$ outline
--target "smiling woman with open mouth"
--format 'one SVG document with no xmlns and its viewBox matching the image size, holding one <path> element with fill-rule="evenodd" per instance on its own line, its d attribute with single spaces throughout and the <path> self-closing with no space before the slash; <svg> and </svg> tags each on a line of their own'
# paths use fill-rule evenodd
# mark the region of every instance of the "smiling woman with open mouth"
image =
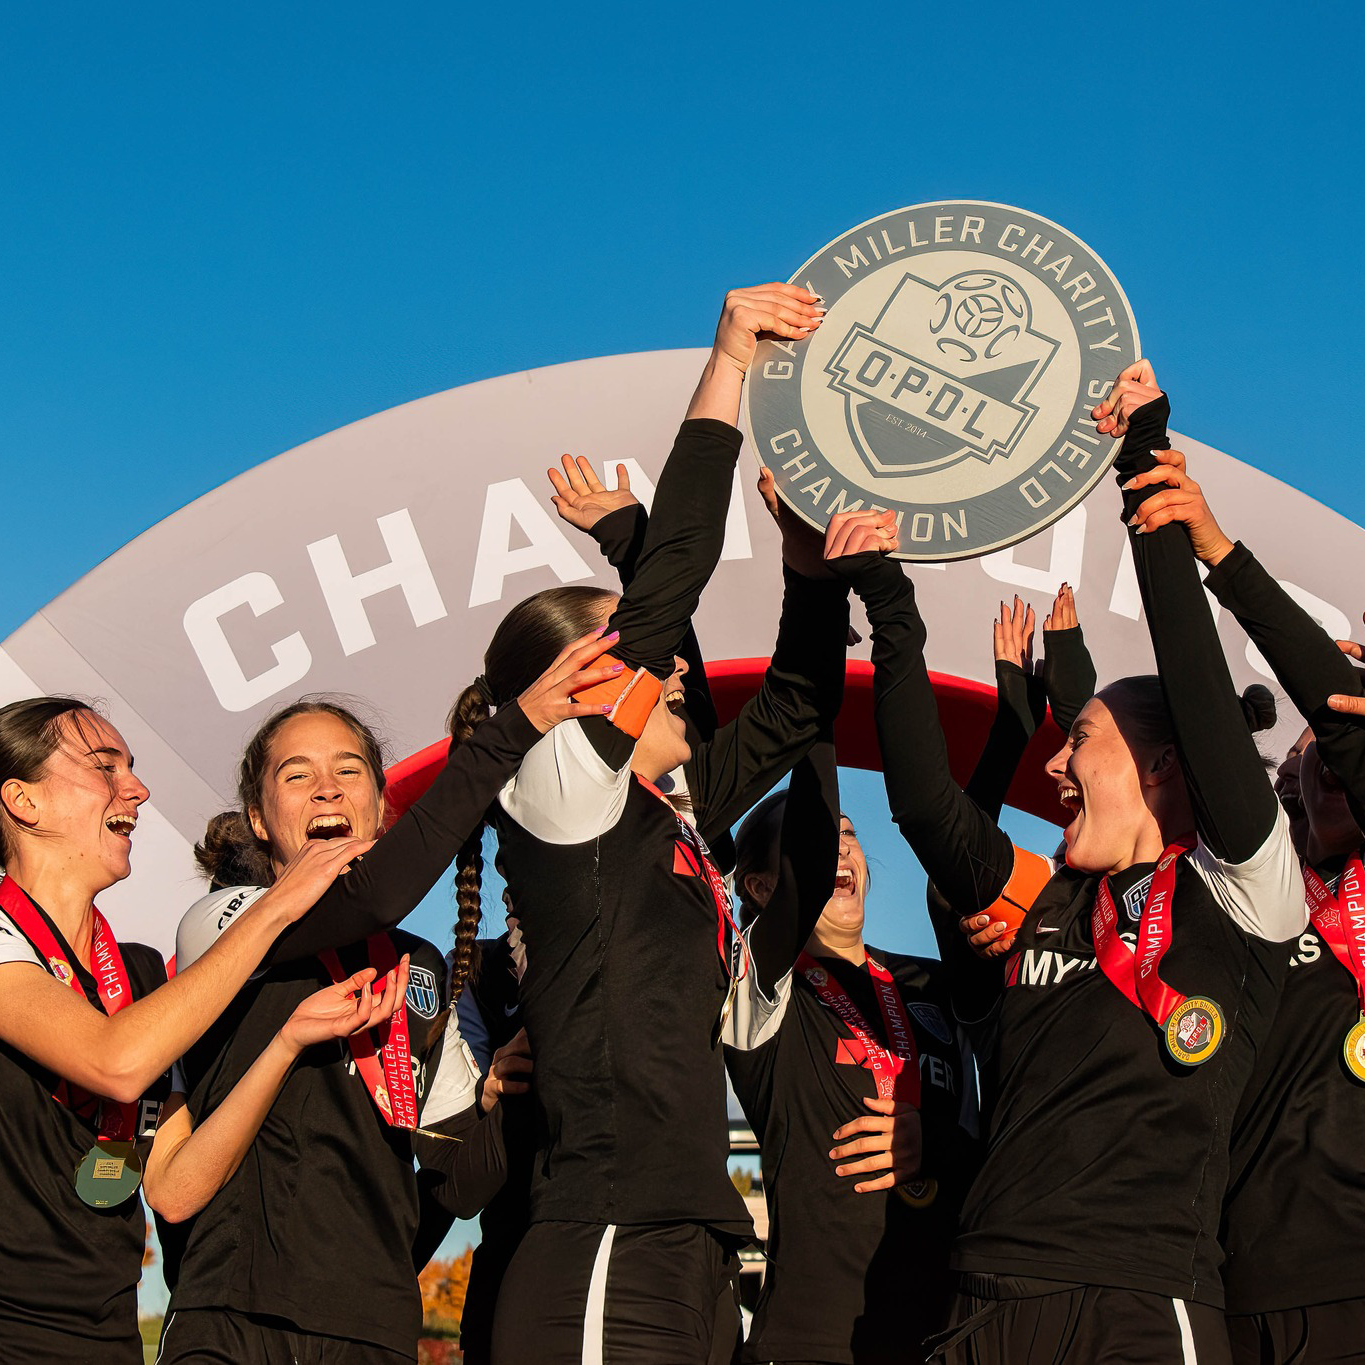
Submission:
<svg viewBox="0 0 1365 1365">
<path fill-rule="evenodd" d="M 1053 873 L 1039 857 L 1015 849 L 994 820 L 953 784 L 923 654 L 925 631 L 908 581 L 896 565 L 868 560 L 852 576 L 873 624 L 878 726 L 893 816 L 936 886 L 973 934 L 986 923 L 998 942 L 972 969 L 986 1018 L 968 1020 L 997 1080 L 986 1156 L 964 1207 L 953 1263 L 961 1278 L 951 1328 L 933 1343 L 933 1357 L 960 1365 L 1228 1359 L 1218 1237 L 1233 1112 L 1274 1016 L 1286 967 L 1285 943 L 1304 928 L 1304 901 L 1289 830 L 1249 731 L 1267 723 L 1265 688 L 1247 713 L 1234 691 L 1184 530 L 1166 527 L 1129 536 L 1161 677 L 1128 677 L 1103 688 L 1079 711 L 1064 745 L 1046 767 L 1068 812 L 1064 865 Z M 1096 414 L 1099 433 L 1127 437 L 1116 468 L 1124 485 L 1164 447 L 1168 406 L 1146 361 L 1124 372 Z M 1125 516 L 1133 516 L 1142 497 L 1128 490 Z"/>
<path fill-rule="evenodd" d="M 94 899 L 129 874 L 140 809 L 149 796 L 122 735 L 84 701 L 46 696 L 14 703 L 0 710 L 0 1003 L 0 1198 L 7 1224 L 0 1290 L 0 1317 L 7 1353 L 24 1360 L 142 1362 L 135 1290 L 141 1274 L 146 1219 L 139 1188 L 143 1166 L 151 1161 L 168 1069 L 227 1007 L 282 931 L 306 912 L 336 872 L 321 864 L 242 913 L 201 961 L 169 982 L 159 953 L 138 943 L 119 944 Z M 203 1153 L 202 1142 L 185 1154 L 189 1165 Z"/>
</svg>

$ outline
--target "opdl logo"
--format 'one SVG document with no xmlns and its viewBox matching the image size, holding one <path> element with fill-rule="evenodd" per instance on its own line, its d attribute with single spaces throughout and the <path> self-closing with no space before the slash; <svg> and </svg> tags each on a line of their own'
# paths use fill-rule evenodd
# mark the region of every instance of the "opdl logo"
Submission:
<svg viewBox="0 0 1365 1365">
<path fill-rule="evenodd" d="M 1081 500 L 1111 465 L 1115 446 L 1095 432 L 1089 413 L 1120 369 L 1138 357 L 1137 331 L 1121 287 L 1093 251 L 1063 228 L 1022 210 L 986 203 L 958 202 L 913 206 L 864 224 L 826 246 L 792 280 L 823 296 L 828 312 L 822 328 L 806 341 L 764 341 L 751 371 L 747 394 L 749 418 L 760 458 L 774 470 L 781 496 L 804 518 L 822 529 L 834 513 L 866 507 L 890 508 L 901 514 L 901 557 L 924 560 L 960 559 L 1003 548 L 1049 525 Z"/>
</svg>

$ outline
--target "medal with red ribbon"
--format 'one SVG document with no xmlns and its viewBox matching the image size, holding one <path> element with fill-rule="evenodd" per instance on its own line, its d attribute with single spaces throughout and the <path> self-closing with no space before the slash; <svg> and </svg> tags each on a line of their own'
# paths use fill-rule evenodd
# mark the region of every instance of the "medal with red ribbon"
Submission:
<svg viewBox="0 0 1365 1365">
<path fill-rule="evenodd" d="M 815 991 L 824 1006 L 834 1013 L 850 1031 L 858 1048 L 849 1048 L 850 1054 L 871 1071 L 878 1096 L 918 1108 L 922 1097 L 918 1050 L 909 1018 L 890 970 L 865 953 L 865 961 L 883 1019 L 887 1044 L 878 1039 L 855 1003 L 833 977 L 809 952 L 803 950 L 795 965 Z M 913 1207 L 928 1207 L 937 1195 L 937 1182 L 931 1178 L 920 1178 L 896 1187 L 897 1195 Z"/>
<path fill-rule="evenodd" d="M 1139 921 L 1137 950 L 1132 949 L 1119 937 L 1117 909 L 1107 876 L 1101 881 L 1092 913 L 1092 927 L 1097 959 L 1105 975 L 1127 998 L 1163 1028 L 1167 1051 L 1176 1061 L 1188 1066 L 1200 1065 L 1216 1053 L 1226 1030 L 1220 1007 L 1208 997 L 1186 996 L 1163 981 L 1158 968 L 1173 940 L 1172 911 L 1179 860 L 1196 846 L 1192 834 L 1167 846 L 1157 864 Z"/>
<path fill-rule="evenodd" d="M 62 1078 L 53 1093 L 53 1098 L 96 1127 L 98 1137 L 76 1169 L 76 1188 L 81 1198 L 93 1207 L 114 1207 L 132 1196 L 140 1184 L 142 1173 L 135 1146 L 138 1105 L 96 1096 Z M 68 954 L 42 914 L 11 876 L 0 881 L 0 906 L 42 957 L 53 977 L 84 998 L 85 994 Z M 91 974 L 95 977 L 99 1002 L 110 1017 L 132 1002 L 131 984 L 117 941 L 102 913 L 92 907 L 93 921 Z"/>
<path fill-rule="evenodd" d="M 349 1041 L 351 1054 L 360 1075 L 375 1104 L 390 1125 L 409 1130 L 417 1129 L 418 1112 L 406 1002 L 406 998 L 398 1003 L 390 1019 L 376 1030 L 366 1030 L 351 1037 Z M 382 979 L 398 966 L 398 954 L 389 935 L 381 933 L 367 939 L 369 964 L 376 972 L 376 980 Z M 318 955 L 336 985 L 346 981 L 352 974 L 344 970 L 336 951 L 327 950 Z M 379 1050 L 375 1045 L 375 1032 L 379 1033 Z"/>
<path fill-rule="evenodd" d="M 1355 853 L 1345 863 L 1335 894 L 1310 865 L 1303 868 L 1311 921 L 1319 934 L 1356 982 L 1360 1010 L 1357 1021 L 1347 1033 L 1343 1045 L 1344 1062 L 1355 1078 L 1365 1083 L 1365 869 L 1360 853 Z"/>
<path fill-rule="evenodd" d="M 749 948 L 734 918 L 732 901 L 723 876 L 710 855 L 710 851 L 701 835 L 677 810 L 654 784 L 636 775 L 636 780 L 668 808 L 677 823 L 677 849 L 692 874 L 704 877 L 710 889 L 717 913 L 717 949 L 729 980 L 728 989 L 714 1033 L 714 1040 L 719 1041 L 731 1011 L 739 982 L 746 977 L 749 967 Z M 738 946 L 739 964 L 737 970 L 729 949 L 731 931 Z"/>
</svg>

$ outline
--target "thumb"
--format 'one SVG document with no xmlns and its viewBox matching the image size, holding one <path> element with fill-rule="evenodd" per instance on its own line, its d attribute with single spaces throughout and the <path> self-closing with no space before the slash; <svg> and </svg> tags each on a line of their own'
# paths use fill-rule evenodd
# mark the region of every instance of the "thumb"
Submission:
<svg viewBox="0 0 1365 1365">
<path fill-rule="evenodd" d="M 869 1109 L 876 1113 L 889 1116 L 895 1112 L 896 1103 L 893 1099 L 874 1096 L 875 1097 L 865 1097 L 864 1102 Z"/>
</svg>

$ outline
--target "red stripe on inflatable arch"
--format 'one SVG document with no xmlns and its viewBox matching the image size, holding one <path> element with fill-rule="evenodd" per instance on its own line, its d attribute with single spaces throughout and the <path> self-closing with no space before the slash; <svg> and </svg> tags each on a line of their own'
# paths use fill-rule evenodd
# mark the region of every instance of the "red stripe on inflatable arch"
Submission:
<svg viewBox="0 0 1365 1365">
<path fill-rule="evenodd" d="M 995 711 L 996 690 L 987 684 L 931 671 L 930 676 L 938 702 L 954 777 L 960 782 L 966 782 L 980 752 Z M 835 732 L 840 764 L 880 772 L 882 764 L 875 733 L 871 663 L 863 661 L 848 662 L 846 697 Z M 1044 775 L 1043 765 L 1062 744 L 1063 735 L 1049 717 L 1029 747 L 1009 795 L 1009 805 L 1062 826 L 1068 818 L 1056 799 L 1056 785 Z M 769 662 L 768 658 L 740 658 L 707 663 L 707 676 L 722 724 L 731 719 L 759 687 Z M 440 740 L 388 768 L 387 799 L 392 818 L 396 818 L 425 791 L 445 761 L 449 740 Z"/>
</svg>

